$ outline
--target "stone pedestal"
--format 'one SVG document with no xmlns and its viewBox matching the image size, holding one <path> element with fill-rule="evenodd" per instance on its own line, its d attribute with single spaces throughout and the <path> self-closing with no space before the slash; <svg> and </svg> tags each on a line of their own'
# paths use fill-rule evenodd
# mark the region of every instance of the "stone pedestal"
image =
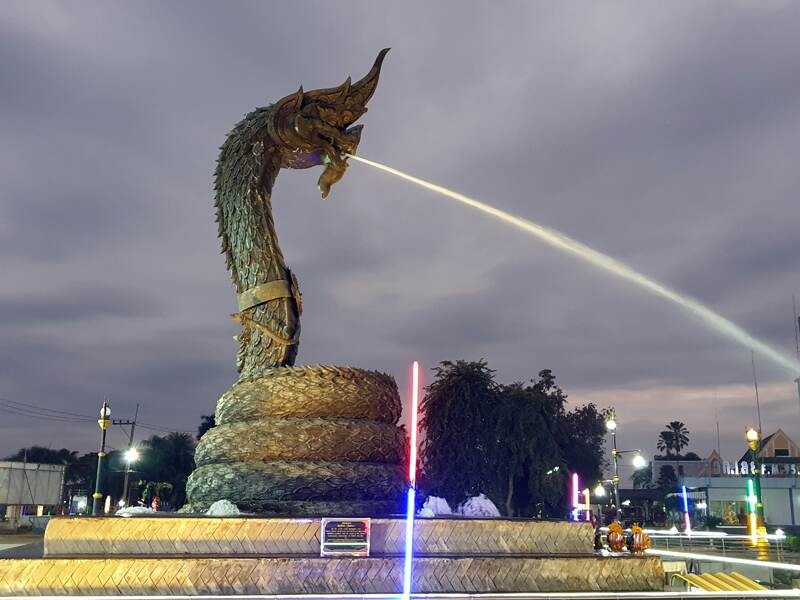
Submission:
<svg viewBox="0 0 800 600">
<path fill-rule="evenodd" d="M 397 594 L 402 590 L 404 521 L 397 519 L 372 520 L 371 555 L 367 558 L 319 558 L 319 519 L 172 517 L 53 518 L 45 534 L 45 559 L 0 560 L 0 595 L 120 595 Z M 664 576 L 660 559 L 652 557 L 599 557 L 593 553 L 593 531 L 589 524 L 516 520 L 421 519 L 416 523 L 412 586 L 415 594 L 533 593 L 538 592 L 633 592 L 662 590 Z"/>
</svg>

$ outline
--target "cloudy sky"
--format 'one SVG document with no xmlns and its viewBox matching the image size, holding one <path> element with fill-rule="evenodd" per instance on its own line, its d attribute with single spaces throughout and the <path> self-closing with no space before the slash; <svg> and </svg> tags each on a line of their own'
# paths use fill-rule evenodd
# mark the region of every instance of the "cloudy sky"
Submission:
<svg viewBox="0 0 800 600">
<path fill-rule="evenodd" d="M 360 153 L 562 231 L 701 301 L 777 348 L 793 356 L 792 293 L 800 294 L 800 76 L 800 6 L 789 2 L 428 3 L 324 2 L 3 2 L 0 37 L 0 398 L 91 416 L 108 396 L 115 418 L 129 418 L 138 402 L 143 423 L 168 429 L 193 430 L 235 378 L 235 298 L 216 239 L 211 181 L 218 146 L 243 113 L 304 87 L 327 87 L 364 74 L 380 48 L 392 46 L 365 123 Z M 391 372 L 405 390 L 409 362 L 485 358 L 503 381 L 525 380 L 550 367 L 574 404 L 590 401 L 617 408 L 621 445 L 653 451 L 657 433 L 668 420 L 681 419 L 692 432 L 692 449 L 704 455 L 716 445 L 714 409 L 719 411 L 723 455 L 740 454 L 743 428 L 755 420 L 750 354 L 665 302 L 557 251 L 506 225 L 356 163 L 324 202 L 315 189 L 317 172 L 281 172 L 273 195 L 277 226 L 287 263 L 297 273 L 305 297 L 300 362 L 346 364 Z M 97 448 L 97 425 L 3 413 L 0 419 L 0 456 L 34 443 L 87 451 Z M 757 358 L 764 430 L 780 427 L 799 440 L 800 411 L 794 385 L 785 372 Z M 119 427 L 109 437 L 113 447 L 125 444 Z"/>
</svg>

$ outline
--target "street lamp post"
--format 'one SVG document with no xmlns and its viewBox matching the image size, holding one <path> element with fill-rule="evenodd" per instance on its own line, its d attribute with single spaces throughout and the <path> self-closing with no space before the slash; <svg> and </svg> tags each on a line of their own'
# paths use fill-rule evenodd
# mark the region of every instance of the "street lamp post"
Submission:
<svg viewBox="0 0 800 600">
<path fill-rule="evenodd" d="M 606 422 L 606 427 L 608 431 L 610 431 L 612 438 L 612 448 L 611 452 L 613 463 L 613 473 L 611 481 L 613 488 L 615 505 L 617 518 L 619 518 L 620 514 L 619 483 L 620 480 L 618 466 L 618 451 L 616 441 L 616 434 L 617 424 L 613 414 L 612 414 Z"/>
<path fill-rule="evenodd" d="M 125 452 L 126 467 L 124 477 L 122 500 L 128 505 L 128 499 L 129 477 L 132 463 L 138 460 L 139 454 L 136 448 L 132 447 Z"/>
<path fill-rule="evenodd" d="M 642 456 L 640 450 L 619 450 L 617 447 L 616 437 L 617 423 L 614 415 L 612 413 L 606 421 L 606 428 L 611 433 L 612 439 L 612 447 L 611 452 L 613 463 L 613 474 L 611 479 L 606 481 L 611 483 L 613 488 L 614 499 L 617 521 L 621 516 L 621 507 L 619 493 L 619 485 L 620 481 L 619 472 L 619 455 L 627 453 L 635 452 L 632 463 L 635 469 L 643 468 L 647 463 L 646 459 Z"/>
<path fill-rule="evenodd" d="M 101 486 L 102 470 L 102 462 L 106 454 L 105 450 L 107 429 L 111 426 L 112 422 L 110 418 L 111 412 L 107 400 L 104 400 L 100 413 L 100 417 L 98 424 L 101 430 L 101 448 L 98 456 L 95 491 L 93 497 L 92 515 L 95 516 L 99 513 L 101 502 L 103 495 L 100 490 Z"/>
<path fill-rule="evenodd" d="M 756 500 L 756 512 L 758 520 L 758 527 L 762 527 L 764 523 L 764 511 L 762 499 L 760 478 L 761 470 L 758 462 L 759 458 L 758 453 L 759 455 L 761 436 L 761 432 L 751 427 L 746 430 L 745 436 L 751 453 L 751 461 L 754 466 L 753 471 L 753 475 Z"/>
</svg>

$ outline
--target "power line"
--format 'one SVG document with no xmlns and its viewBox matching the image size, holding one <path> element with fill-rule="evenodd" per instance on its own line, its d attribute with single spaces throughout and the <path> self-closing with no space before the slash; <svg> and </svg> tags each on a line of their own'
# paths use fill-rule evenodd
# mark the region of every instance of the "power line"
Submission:
<svg viewBox="0 0 800 600">
<path fill-rule="evenodd" d="M 89 421 L 96 421 L 95 417 L 88 415 L 58 410 L 4 398 L 0 398 L 0 403 L 17 407 L 21 410 L 32 411 L 48 414 L 52 416 L 60 416 L 66 418 L 74 418 Z"/>
<path fill-rule="evenodd" d="M 7 404 L 0 399 L 0 405 L 6 413 L 29 417 L 37 419 L 71 423 L 91 423 L 93 419 L 87 419 L 62 416 L 36 412 L 13 405 Z"/>
<path fill-rule="evenodd" d="M 5 398 L 0 398 L 0 404 L 6 410 L 15 414 L 48 420 L 67 422 L 77 422 L 94 423 L 97 419 L 93 416 L 47 408 L 37 405 L 12 400 Z M 141 424 L 137 422 L 137 426 L 150 430 L 162 432 L 193 433 L 193 431 L 175 429 L 168 427 L 160 426 L 149 424 Z"/>
</svg>

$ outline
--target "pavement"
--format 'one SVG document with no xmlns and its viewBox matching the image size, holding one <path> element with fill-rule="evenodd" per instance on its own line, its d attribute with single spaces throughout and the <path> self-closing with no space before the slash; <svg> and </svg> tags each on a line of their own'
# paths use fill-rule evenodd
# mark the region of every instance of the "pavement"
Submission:
<svg viewBox="0 0 800 600">
<path fill-rule="evenodd" d="M 43 556 L 44 551 L 43 534 L 0 534 L 0 559 L 5 558 L 39 558 Z"/>
</svg>

